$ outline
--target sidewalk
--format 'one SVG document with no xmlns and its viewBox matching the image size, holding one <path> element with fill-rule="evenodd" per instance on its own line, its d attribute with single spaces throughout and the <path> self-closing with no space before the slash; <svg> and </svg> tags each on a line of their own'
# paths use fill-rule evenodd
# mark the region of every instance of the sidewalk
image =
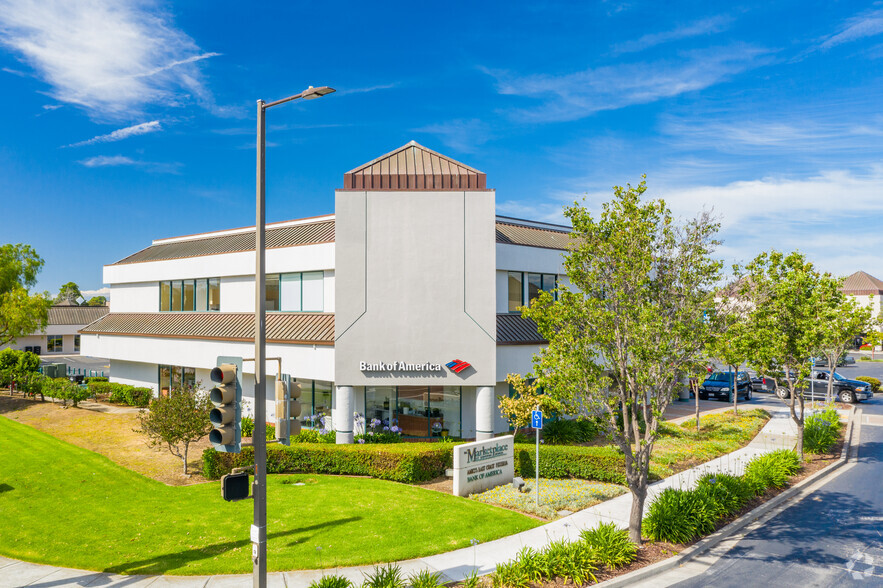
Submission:
<svg viewBox="0 0 883 588">
<path fill-rule="evenodd" d="M 543 548 L 551 541 L 567 538 L 575 539 L 582 529 L 596 526 L 599 522 L 610 521 L 627 528 L 632 495 L 626 494 L 531 530 L 472 547 L 397 563 L 405 576 L 423 569 L 442 573 L 442 582 L 459 581 L 474 570 L 481 574 L 491 573 L 498 564 L 511 560 L 522 547 Z M 251 585 L 251 575 L 209 576 L 126 576 L 45 566 L 0 558 L 0 588 L 30 586 L 47 588 L 65 586 L 122 586 L 158 588 L 164 586 L 189 587 L 234 587 Z M 691 487 L 699 477 L 709 472 L 743 473 L 745 465 L 755 456 L 782 448 L 792 448 L 796 439 L 796 429 L 785 405 L 764 406 L 773 416 L 754 441 L 742 449 L 652 484 L 649 488 L 645 509 L 657 494 L 670 487 L 681 488 Z M 338 569 L 281 572 L 268 574 L 268 587 L 305 588 L 324 574 L 344 575 L 358 586 L 374 566 L 358 566 Z"/>
</svg>

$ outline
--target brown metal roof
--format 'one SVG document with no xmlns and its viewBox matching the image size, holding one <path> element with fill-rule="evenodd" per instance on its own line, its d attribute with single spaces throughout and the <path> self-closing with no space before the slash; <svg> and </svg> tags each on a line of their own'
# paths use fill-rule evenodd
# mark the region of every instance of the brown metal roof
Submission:
<svg viewBox="0 0 883 588">
<path fill-rule="evenodd" d="M 49 308 L 48 315 L 48 325 L 86 325 L 108 314 L 109 310 L 108 306 L 82 306 L 54 305 Z"/>
<path fill-rule="evenodd" d="M 496 315 L 497 345 L 536 345 L 549 343 L 539 333 L 536 324 L 530 319 L 523 317 L 519 314 L 500 314 Z"/>
<path fill-rule="evenodd" d="M 566 250 L 570 241 L 570 236 L 567 230 L 556 230 L 509 223 L 497 220 L 496 225 L 496 242 L 501 243 L 553 249 Z"/>
<path fill-rule="evenodd" d="M 853 295 L 878 295 L 883 294 L 883 281 L 878 279 L 863 271 L 857 271 L 845 279 L 841 289 L 842 293 Z"/>
<path fill-rule="evenodd" d="M 411 141 L 402 147 L 358 167 L 344 174 L 344 190 L 397 190 L 420 191 L 462 190 L 486 190 L 486 174 L 462 163 L 456 161 Z"/>
<path fill-rule="evenodd" d="M 254 313 L 184 312 L 161 312 L 157 313 L 109 313 L 101 319 L 78 332 L 85 334 L 91 334 L 234 341 L 254 341 Z M 275 343 L 332 345 L 334 340 L 334 315 L 330 313 L 272 313 L 267 313 L 267 341 Z"/>
<path fill-rule="evenodd" d="M 255 240 L 254 229 L 250 231 L 229 235 L 214 236 L 152 245 L 113 264 L 118 265 L 140 262 L 165 260 L 228 253 L 254 251 Z M 276 228 L 266 230 L 266 243 L 268 249 L 275 248 L 334 242 L 334 219 L 316 222 Z"/>
</svg>

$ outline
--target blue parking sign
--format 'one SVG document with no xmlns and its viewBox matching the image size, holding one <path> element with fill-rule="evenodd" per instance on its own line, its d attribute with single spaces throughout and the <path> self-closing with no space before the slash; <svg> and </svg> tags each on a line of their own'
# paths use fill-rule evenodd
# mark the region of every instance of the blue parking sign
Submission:
<svg viewBox="0 0 883 588">
<path fill-rule="evenodd" d="M 537 429 L 542 429 L 543 425 L 543 421 L 542 412 L 538 410 L 534 410 L 532 413 L 532 428 Z"/>
</svg>

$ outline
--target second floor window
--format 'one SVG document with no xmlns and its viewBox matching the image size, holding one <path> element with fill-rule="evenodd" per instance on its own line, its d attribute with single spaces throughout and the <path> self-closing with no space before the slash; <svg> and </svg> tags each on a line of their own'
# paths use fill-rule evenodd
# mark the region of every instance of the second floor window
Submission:
<svg viewBox="0 0 883 588">
<path fill-rule="evenodd" d="M 192 280 L 177 280 L 160 282 L 160 300 L 159 307 L 160 311 L 220 311 L 220 278 L 204 278 Z"/>
<path fill-rule="evenodd" d="M 324 308 L 324 271 L 306 272 L 268 275 L 266 281 L 266 311 L 297 312 L 322 312 Z"/>
<path fill-rule="evenodd" d="M 549 274 L 514 272 L 508 272 L 508 312 L 518 312 L 519 307 L 529 304 L 529 302 L 538 297 L 541 291 L 552 292 L 557 286 L 557 276 L 554 274 Z"/>
</svg>

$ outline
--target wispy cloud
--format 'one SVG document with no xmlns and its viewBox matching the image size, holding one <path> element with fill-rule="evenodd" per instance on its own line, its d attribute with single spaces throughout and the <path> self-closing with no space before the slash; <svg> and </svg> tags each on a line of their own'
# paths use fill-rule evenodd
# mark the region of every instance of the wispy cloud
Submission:
<svg viewBox="0 0 883 588">
<path fill-rule="evenodd" d="M 78 162 L 85 167 L 93 168 L 129 166 L 142 168 L 148 171 L 162 173 L 178 173 L 183 164 L 176 162 L 167 163 L 165 162 L 155 162 L 139 160 L 135 160 L 129 157 L 120 155 L 106 156 L 105 155 L 88 158 Z"/>
<path fill-rule="evenodd" d="M 703 89 L 722 82 L 737 74 L 768 63 L 771 58 L 771 51 L 747 45 L 737 45 L 685 52 L 680 59 L 621 64 L 596 68 L 559 76 L 541 74 L 518 77 L 506 72 L 486 71 L 497 79 L 497 89 L 500 94 L 534 98 L 542 101 L 541 105 L 532 109 L 515 109 L 510 114 L 522 122 L 544 122 L 576 120 L 600 111 L 617 109 L 636 104 L 643 104 Z"/>
<path fill-rule="evenodd" d="M 52 111 L 63 107 L 63 105 L 59 104 L 49 104 L 45 105 L 42 105 L 42 109 L 46 111 Z"/>
<path fill-rule="evenodd" d="M 59 101 L 83 106 L 95 119 L 125 119 L 151 105 L 178 105 L 194 95 L 200 101 L 211 103 L 211 96 L 203 82 L 196 63 L 218 54 L 202 51 L 190 37 L 173 26 L 168 15 L 151 3 L 138 0 L 86 0 L 82 1 L 48 0 L 37 3 L 27 0 L 0 0 L 0 42 L 18 53 L 51 88 L 49 93 Z"/>
<path fill-rule="evenodd" d="M 877 35 L 883 33 L 883 9 L 877 9 L 847 19 L 841 26 L 836 33 L 826 38 L 819 46 L 820 49 L 825 50 L 842 44 Z"/>
<path fill-rule="evenodd" d="M 14 69 L 7 67 L 2 67 L 4 68 L 0 68 L 1 71 L 20 77 L 28 77 L 26 76 L 29 75 L 22 71 Z"/>
<path fill-rule="evenodd" d="M 704 19 L 663 32 L 646 34 L 637 39 L 628 41 L 614 45 L 613 50 L 614 54 L 637 52 L 662 44 L 688 38 L 717 33 L 727 29 L 734 19 L 727 15 L 718 15 Z"/>
<path fill-rule="evenodd" d="M 76 147 L 94 144 L 119 141 L 134 136 L 146 134 L 158 131 L 162 128 L 159 121 L 151 121 L 116 130 L 108 134 L 96 136 L 90 139 L 67 145 L 67 147 Z"/>
<path fill-rule="evenodd" d="M 382 90 L 391 89 L 397 87 L 399 83 L 389 83 L 387 84 L 383 84 L 371 86 L 355 88 L 345 88 L 337 91 L 337 95 L 343 95 L 367 93 Z"/>
<path fill-rule="evenodd" d="M 480 119 L 456 119 L 450 121 L 432 124 L 413 129 L 412 132 L 431 134 L 437 136 L 442 143 L 451 148 L 464 153 L 475 153 L 481 145 L 487 142 L 492 135 L 489 125 Z"/>
</svg>

